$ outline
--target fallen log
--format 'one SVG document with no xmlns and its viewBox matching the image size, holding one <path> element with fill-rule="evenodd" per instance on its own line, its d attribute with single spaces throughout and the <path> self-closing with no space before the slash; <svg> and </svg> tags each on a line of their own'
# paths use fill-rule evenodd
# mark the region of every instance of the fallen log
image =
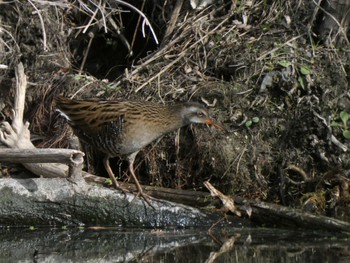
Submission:
<svg viewBox="0 0 350 263">
<path fill-rule="evenodd" d="M 272 227 L 278 227 L 311 230 L 330 231 L 345 232 L 350 233 L 350 223 L 345 221 L 321 215 L 317 215 L 306 212 L 300 210 L 275 204 L 257 201 L 245 201 L 245 207 L 248 203 L 252 210 L 251 213 L 251 218 L 256 224 Z"/>
<path fill-rule="evenodd" d="M 64 225 L 103 225 L 133 227 L 160 228 L 169 227 L 192 227 L 209 226 L 221 218 L 220 214 L 209 212 L 195 208 L 162 200 L 153 199 L 152 204 L 154 208 L 145 203 L 143 199 L 136 197 L 132 194 L 127 193 L 125 194 L 117 190 L 81 182 L 77 184 L 61 178 L 38 178 L 24 179 L 2 178 L 0 182 L 0 225 L 13 226 L 32 226 L 45 225 L 49 226 Z"/>
</svg>

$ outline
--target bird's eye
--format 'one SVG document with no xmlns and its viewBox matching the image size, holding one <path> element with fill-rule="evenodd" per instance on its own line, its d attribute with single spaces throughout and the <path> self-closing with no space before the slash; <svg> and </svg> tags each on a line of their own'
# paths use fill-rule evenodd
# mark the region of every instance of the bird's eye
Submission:
<svg viewBox="0 0 350 263">
<path fill-rule="evenodd" d="M 204 115 L 204 113 L 200 111 L 198 112 L 197 113 L 198 118 L 199 117 L 203 117 Z"/>
</svg>

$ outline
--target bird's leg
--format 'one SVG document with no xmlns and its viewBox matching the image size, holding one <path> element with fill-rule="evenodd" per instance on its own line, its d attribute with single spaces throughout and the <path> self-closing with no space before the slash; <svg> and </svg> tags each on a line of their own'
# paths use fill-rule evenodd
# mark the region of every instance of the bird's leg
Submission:
<svg viewBox="0 0 350 263">
<path fill-rule="evenodd" d="M 103 163 L 105 168 L 111 180 L 114 187 L 121 190 L 125 193 L 128 191 L 124 189 L 119 185 L 119 184 L 116 179 L 114 174 L 110 167 L 109 158 L 107 155 L 105 158 L 104 156 Z"/>
<path fill-rule="evenodd" d="M 128 156 L 129 164 L 129 170 L 133 179 L 138 192 L 137 196 L 141 196 L 150 206 L 154 208 L 152 204 L 150 202 L 151 197 L 143 192 L 143 190 L 135 174 L 134 169 L 134 161 L 136 156 L 138 152 L 135 152 Z"/>
</svg>

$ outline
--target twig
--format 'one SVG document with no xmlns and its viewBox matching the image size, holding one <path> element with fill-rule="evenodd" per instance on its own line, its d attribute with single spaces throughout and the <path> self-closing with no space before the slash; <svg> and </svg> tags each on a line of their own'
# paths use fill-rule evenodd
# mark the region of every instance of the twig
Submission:
<svg viewBox="0 0 350 263">
<path fill-rule="evenodd" d="M 83 31 L 82 32 L 84 35 L 88 29 L 91 25 L 92 21 L 94 20 L 99 9 L 97 7 L 90 18 L 89 22 L 87 23 Z M 105 30 L 106 32 L 106 27 Z"/>
<path fill-rule="evenodd" d="M 133 77 L 131 76 L 138 74 L 141 70 L 154 61 L 161 58 L 166 57 L 167 54 L 173 51 L 173 47 L 179 42 L 185 38 L 186 38 L 186 34 L 179 34 L 177 37 L 170 42 L 166 43 L 166 45 L 162 47 L 163 48 L 158 51 L 159 52 L 153 53 L 147 57 L 144 58 L 144 62 L 140 65 L 138 66 L 129 74 L 123 79 L 129 79 Z M 206 10 L 202 10 L 197 16 L 201 16 L 205 11 Z M 179 31 L 184 30 L 181 25 L 178 29 Z M 194 23 L 198 23 L 198 22 L 201 18 L 192 22 Z M 120 81 L 116 83 L 119 85 L 121 81 Z M 185 47 L 185 44 L 181 45 Z M 177 58 L 177 53 L 176 56 Z"/>
<path fill-rule="evenodd" d="M 181 59 L 183 58 L 185 53 L 183 51 L 182 54 L 177 58 L 162 69 L 162 70 L 152 77 L 146 82 L 136 89 L 136 93 L 144 87 L 149 83 L 155 79 L 159 77 L 170 68 L 175 64 Z"/>
<path fill-rule="evenodd" d="M 47 51 L 48 50 L 47 45 L 47 39 L 46 32 L 45 28 L 44 21 L 39 10 L 37 8 L 32 2 L 33 1 L 29 0 L 28 1 L 33 7 L 36 11 L 37 15 L 38 14 L 42 28 L 43 34 L 43 41 L 44 51 Z"/>
<path fill-rule="evenodd" d="M 343 152 L 347 152 L 348 151 L 348 147 L 340 142 L 332 133 L 330 139 L 332 143 L 342 150 Z"/>
<path fill-rule="evenodd" d="M 332 133 L 332 129 L 331 127 L 325 118 L 320 115 L 315 111 L 313 111 L 313 114 L 318 118 L 321 120 L 328 130 L 330 134 L 330 139 L 333 144 L 340 148 L 343 152 L 347 152 L 348 150 L 347 146 L 343 144 L 337 139 L 336 138 Z"/>
<path fill-rule="evenodd" d="M 12 127 L 17 131 L 15 132 L 20 133 L 23 127 L 23 116 L 24 114 L 25 96 L 27 84 L 27 78 L 24 72 L 24 68 L 22 63 L 19 63 L 15 70 L 16 80 L 16 84 L 17 88 L 16 90 L 14 106 L 13 114 Z"/>
<path fill-rule="evenodd" d="M 82 74 L 86 61 L 88 55 L 91 47 L 91 45 L 94 39 L 95 35 L 95 33 L 91 31 L 90 33 L 89 31 L 89 35 L 88 33 L 90 39 L 89 40 L 88 45 L 84 53 L 84 55 L 83 60 L 79 69 L 79 74 Z"/>
<path fill-rule="evenodd" d="M 240 217 L 241 215 L 241 213 L 235 206 L 233 198 L 225 195 L 214 187 L 209 181 L 206 181 L 203 183 L 205 186 L 210 192 L 213 197 L 218 197 L 221 201 L 223 206 L 222 209 L 226 214 L 229 210 L 230 211 Z"/>
<path fill-rule="evenodd" d="M 159 77 L 177 62 L 184 57 L 187 53 L 186 51 L 193 48 L 194 47 L 199 43 L 201 42 L 210 35 L 216 32 L 218 28 L 219 28 L 231 17 L 229 16 L 228 16 L 219 23 L 215 28 L 210 31 L 205 35 L 198 40 L 196 41 L 187 48 L 182 51 L 174 61 L 173 61 L 165 67 L 158 73 L 152 77 L 146 82 L 136 89 L 135 92 L 137 92 L 147 85 L 149 83 L 155 79 Z"/>
<path fill-rule="evenodd" d="M 158 46 L 159 42 L 151 24 L 145 15 L 138 9 L 134 6 L 128 3 L 121 0 L 113 0 L 122 5 L 124 5 L 135 11 L 141 16 L 144 18 L 143 29 L 142 27 L 143 36 L 145 37 L 144 25 L 146 24 L 149 27 L 155 41 Z"/>
<path fill-rule="evenodd" d="M 167 43 L 167 40 L 174 30 L 175 26 L 179 16 L 182 5 L 184 0 L 177 0 L 170 20 L 164 36 L 163 43 Z"/>
<path fill-rule="evenodd" d="M 131 47 L 135 47 L 134 46 L 136 40 L 137 34 L 138 31 L 137 30 L 138 26 L 139 28 L 141 17 L 139 17 L 136 24 L 132 39 L 131 43 Z M 141 8 L 141 10 L 143 10 L 146 2 L 147 1 L 143 0 Z M 131 49 L 130 47 L 129 51 L 129 53 Z"/>
<path fill-rule="evenodd" d="M 295 171 L 296 172 L 300 174 L 301 177 L 302 175 L 304 182 L 310 181 L 310 179 L 306 172 L 301 168 L 295 165 L 290 165 L 286 168 L 289 170 Z"/>
<path fill-rule="evenodd" d="M 266 52 L 259 57 L 256 61 L 259 61 L 263 59 L 267 56 L 271 54 L 284 47 L 290 43 L 298 39 L 304 35 L 305 34 L 301 34 L 301 35 L 294 37 L 281 45 L 282 46 L 279 46 L 267 52 Z"/>
</svg>

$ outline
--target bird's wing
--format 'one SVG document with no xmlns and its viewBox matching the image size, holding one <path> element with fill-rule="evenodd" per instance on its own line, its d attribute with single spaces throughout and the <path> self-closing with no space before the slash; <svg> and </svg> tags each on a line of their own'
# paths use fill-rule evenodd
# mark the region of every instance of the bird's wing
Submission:
<svg viewBox="0 0 350 263">
<path fill-rule="evenodd" d="M 113 129 L 121 129 L 124 122 L 124 115 L 122 102 L 98 101 L 87 101 L 73 100 L 62 97 L 58 97 L 56 100 L 58 111 L 60 111 L 63 116 L 67 118 L 72 127 L 84 130 L 86 132 L 92 134 L 96 134 L 110 125 L 108 124 L 113 124 Z"/>
</svg>

